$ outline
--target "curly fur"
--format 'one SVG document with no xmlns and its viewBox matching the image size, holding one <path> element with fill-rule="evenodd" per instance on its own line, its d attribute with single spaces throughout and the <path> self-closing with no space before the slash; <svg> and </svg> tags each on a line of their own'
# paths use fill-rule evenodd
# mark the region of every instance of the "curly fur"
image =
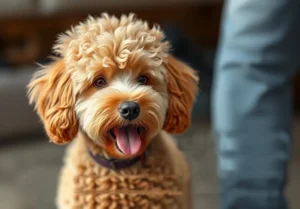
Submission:
<svg viewBox="0 0 300 209">
<path fill-rule="evenodd" d="M 198 79 L 193 70 L 177 59 L 169 55 L 170 45 L 165 39 L 164 35 L 158 26 L 150 27 L 146 22 L 139 20 L 132 14 L 118 18 L 104 14 L 98 18 L 91 17 L 60 36 L 54 47 L 54 51 L 57 55 L 52 64 L 45 66 L 35 74 L 28 86 L 28 92 L 31 104 L 35 104 L 35 109 L 43 122 L 47 134 L 52 142 L 59 144 L 67 143 L 74 140 L 66 155 L 66 159 L 59 185 L 58 200 L 58 207 L 62 209 L 72 208 L 189 208 L 188 186 L 183 184 L 188 183 L 188 168 L 182 155 L 176 148 L 173 142 L 163 130 L 172 133 L 183 133 L 189 126 L 192 106 L 197 90 Z M 109 130 L 115 127 L 125 126 L 131 124 L 143 127 L 141 147 L 135 155 L 125 155 L 119 151 L 109 135 Z M 124 170 L 118 171 L 117 175 L 114 171 L 102 167 L 89 158 L 86 149 L 87 145 L 95 154 L 103 155 L 108 158 L 130 158 L 140 155 L 145 152 L 150 143 L 156 148 L 146 162 L 148 168 L 139 164 Z M 125 101 L 134 101 L 139 104 L 141 111 L 138 117 L 133 121 L 125 121 L 118 112 L 119 105 Z M 107 84 L 103 89 L 95 88 L 93 83 L 99 75 L 106 79 Z M 148 85 L 139 85 L 136 79 L 141 75 L 146 75 L 149 79 Z"/>
</svg>

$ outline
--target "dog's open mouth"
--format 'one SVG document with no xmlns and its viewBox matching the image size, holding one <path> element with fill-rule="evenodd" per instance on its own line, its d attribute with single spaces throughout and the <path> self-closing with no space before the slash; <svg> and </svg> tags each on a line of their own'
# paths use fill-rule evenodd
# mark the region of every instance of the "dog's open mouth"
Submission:
<svg viewBox="0 0 300 209">
<path fill-rule="evenodd" d="M 124 154 L 131 155 L 138 153 L 140 149 L 142 144 L 141 133 L 144 127 L 140 127 L 131 125 L 126 125 L 128 126 L 120 127 L 116 127 L 110 130 L 109 132 L 112 137 L 114 140 L 115 144 L 119 151 L 120 151 Z"/>
</svg>

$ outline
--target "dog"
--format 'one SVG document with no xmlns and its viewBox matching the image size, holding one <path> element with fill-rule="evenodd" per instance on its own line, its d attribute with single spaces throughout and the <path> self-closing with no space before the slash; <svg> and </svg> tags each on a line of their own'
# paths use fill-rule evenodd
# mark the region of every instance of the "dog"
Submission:
<svg viewBox="0 0 300 209">
<path fill-rule="evenodd" d="M 139 19 L 133 14 L 123 15 L 119 18 L 105 13 L 98 17 L 91 17 L 59 36 L 53 50 L 56 55 L 51 63 L 36 72 L 28 85 L 28 97 L 42 121 L 46 132 L 51 142 L 60 145 L 70 143 L 67 148 L 63 167 L 60 175 L 56 200 L 56 204 L 59 209 L 124 209 L 149 209 L 176 208 L 191 209 L 190 178 L 189 166 L 182 153 L 177 149 L 175 141 L 170 134 L 181 134 L 190 126 L 192 108 L 198 89 L 198 77 L 193 69 L 170 54 L 171 44 L 165 40 L 164 34 L 157 24 L 150 27 L 147 22 Z"/>
</svg>

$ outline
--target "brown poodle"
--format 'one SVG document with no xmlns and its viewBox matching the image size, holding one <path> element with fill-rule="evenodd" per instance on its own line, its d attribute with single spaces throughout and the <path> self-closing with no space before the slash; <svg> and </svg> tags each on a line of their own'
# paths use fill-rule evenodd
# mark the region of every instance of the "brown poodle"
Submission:
<svg viewBox="0 0 300 209">
<path fill-rule="evenodd" d="M 173 139 L 167 133 L 182 133 L 189 127 L 191 110 L 196 93 L 198 79 L 193 70 L 186 65 L 169 54 L 170 44 L 164 40 L 164 35 L 158 26 L 149 27 L 147 22 L 136 19 L 134 15 L 122 16 L 120 19 L 104 14 L 98 18 L 89 17 L 86 21 L 78 25 L 59 37 L 54 49 L 57 56 L 52 63 L 36 73 L 28 87 L 30 103 L 35 103 L 36 110 L 44 124 L 45 129 L 51 141 L 57 144 L 65 144 L 73 141 L 68 147 L 58 186 L 57 205 L 58 209 L 107 209 L 119 209 L 132 208 L 137 209 L 182 208 L 191 209 L 190 186 L 190 175 L 188 166 L 182 153 L 177 149 Z"/>
</svg>

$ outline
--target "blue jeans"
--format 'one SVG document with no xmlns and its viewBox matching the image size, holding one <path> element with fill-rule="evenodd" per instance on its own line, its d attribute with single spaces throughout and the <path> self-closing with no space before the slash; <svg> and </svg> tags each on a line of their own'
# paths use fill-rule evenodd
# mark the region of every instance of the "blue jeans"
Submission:
<svg viewBox="0 0 300 209">
<path fill-rule="evenodd" d="M 224 8 L 221 35 L 215 69 L 212 113 L 214 129 L 217 137 L 218 165 L 218 173 L 221 186 L 221 209 L 287 209 L 288 205 L 283 193 L 287 179 L 287 166 L 291 151 L 291 122 L 292 118 L 291 105 L 291 79 L 295 74 L 300 58 L 300 0 L 228 0 Z"/>
</svg>

